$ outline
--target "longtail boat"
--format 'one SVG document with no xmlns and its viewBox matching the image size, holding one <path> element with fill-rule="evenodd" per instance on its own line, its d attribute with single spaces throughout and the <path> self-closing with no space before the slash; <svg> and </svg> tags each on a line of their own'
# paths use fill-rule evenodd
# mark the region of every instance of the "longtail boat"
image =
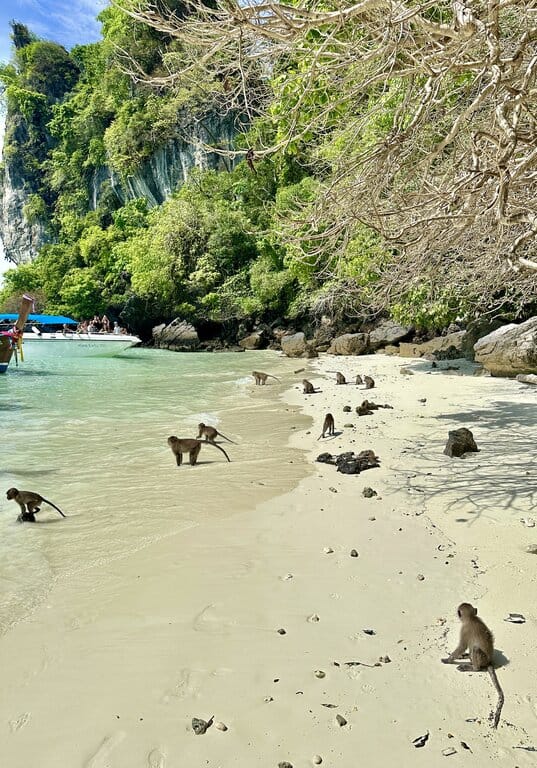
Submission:
<svg viewBox="0 0 537 768">
<path fill-rule="evenodd" d="M 20 309 L 13 326 L 10 330 L 0 332 L 0 374 L 6 372 L 13 355 L 15 355 L 17 362 L 20 356 L 23 361 L 23 351 L 22 347 L 23 341 L 23 332 L 28 316 L 33 308 L 33 299 L 25 294 L 21 301 Z"/>
</svg>

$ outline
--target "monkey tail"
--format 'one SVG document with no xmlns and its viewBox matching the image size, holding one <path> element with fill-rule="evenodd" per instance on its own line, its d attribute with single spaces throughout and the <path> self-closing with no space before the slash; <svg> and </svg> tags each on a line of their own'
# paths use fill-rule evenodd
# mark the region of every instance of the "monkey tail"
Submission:
<svg viewBox="0 0 537 768">
<path fill-rule="evenodd" d="M 280 379 L 279 379 L 276 377 L 270 374 L 266 374 L 270 377 L 273 378 L 280 383 L 281 383 Z"/>
<path fill-rule="evenodd" d="M 498 694 L 498 700 L 496 708 L 494 715 L 493 724 L 493 728 L 497 728 L 498 726 L 504 702 L 504 694 L 497 677 L 496 672 L 493 666 L 489 664 L 488 670 L 493 683 Z"/>
<path fill-rule="evenodd" d="M 222 433 L 218 432 L 218 435 L 223 438 L 229 442 L 233 444 L 237 444 L 236 443 L 224 435 Z"/>
<path fill-rule="evenodd" d="M 220 446 L 215 443 L 209 443 L 211 442 L 207 443 L 207 444 L 211 445 L 216 448 L 220 450 L 226 457 L 229 463 L 231 461 L 228 455 L 224 449 Z"/>
<path fill-rule="evenodd" d="M 46 503 L 55 509 L 59 512 L 61 516 L 65 518 L 66 516 L 55 504 L 48 500 L 43 497 L 42 498 L 44 503 Z"/>
</svg>

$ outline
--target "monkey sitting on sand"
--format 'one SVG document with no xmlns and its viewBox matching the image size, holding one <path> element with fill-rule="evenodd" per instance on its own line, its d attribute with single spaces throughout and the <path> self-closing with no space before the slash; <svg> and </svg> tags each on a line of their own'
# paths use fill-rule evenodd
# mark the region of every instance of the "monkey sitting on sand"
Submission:
<svg viewBox="0 0 537 768">
<path fill-rule="evenodd" d="M 320 390 L 316 389 L 313 384 L 309 381 L 305 379 L 302 381 L 303 387 L 303 393 L 306 394 L 312 394 L 320 392 Z"/>
<path fill-rule="evenodd" d="M 20 491 L 16 488 L 12 487 L 6 493 L 7 500 L 14 500 L 21 507 L 21 512 L 17 519 L 20 522 L 35 522 L 35 516 L 40 510 L 41 504 L 45 503 L 57 510 L 62 517 L 66 517 L 64 513 L 54 504 L 37 493 L 29 491 Z"/>
<path fill-rule="evenodd" d="M 345 377 L 341 372 L 337 372 L 336 375 L 336 384 L 339 385 L 343 385 L 347 383 Z"/>
<path fill-rule="evenodd" d="M 458 666 L 458 671 L 488 671 L 498 694 L 498 702 L 493 721 L 493 727 L 497 729 L 504 700 L 504 695 L 499 683 L 492 663 L 494 651 L 494 639 L 492 633 L 485 624 L 477 615 L 477 609 L 468 603 L 461 603 L 457 609 L 457 613 L 461 621 L 461 627 L 458 647 L 446 658 L 441 661 L 447 664 L 455 663 L 462 658 L 469 658 L 469 662 Z"/>
</svg>

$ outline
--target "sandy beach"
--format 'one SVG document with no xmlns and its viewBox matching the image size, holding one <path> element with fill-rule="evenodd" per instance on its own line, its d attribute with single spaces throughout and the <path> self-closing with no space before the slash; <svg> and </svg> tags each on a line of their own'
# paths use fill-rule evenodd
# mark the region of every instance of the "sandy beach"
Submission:
<svg viewBox="0 0 537 768">
<path fill-rule="evenodd" d="M 537 747 L 537 705 L 535 645 L 537 556 L 525 550 L 537 541 L 535 428 L 537 392 L 516 382 L 475 376 L 439 364 L 378 356 L 285 361 L 286 371 L 307 366 L 307 376 L 322 392 L 304 397 L 299 383 L 304 374 L 288 374 L 281 385 L 252 389 L 252 397 L 266 401 L 271 440 L 257 442 L 266 452 L 266 484 L 259 504 L 247 470 L 234 463 L 228 482 L 225 462 L 204 473 L 208 500 L 201 498 L 203 486 L 173 475 L 176 503 L 193 518 L 198 507 L 204 512 L 201 523 L 111 562 L 59 580 L 42 606 L 0 638 L 0 664 L 4 675 L 0 703 L 0 761 L 10 768 L 144 768 L 290 766 L 298 768 L 319 764 L 340 768 L 496 764 L 504 766 L 533 766 Z M 457 646 L 457 605 L 464 600 L 473 603 L 496 636 L 498 675 L 506 696 L 499 730 L 492 730 L 489 717 L 497 697 L 487 673 L 462 674 L 439 661 Z M 373 449 L 382 465 L 353 477 L 337 473 L 335 467 L 314 462 L 318 453 Z M 481 451 L 456 460 L 442 454 L 449 429 L 470 428 Z M 241 511 L 218 514 L 218 484 L 228 492 L 232 481 Z M 353 381 L 356 373 L 373 375 L 376 389 L 334 384 L 336 369 Z M 394 407 L 361 418 L 353 411 L 365 398 Z M 317 441 L 326 411 L 335 415 L 337 437 Z M 215 717 L 205 734 L 195 735 L 190 721 Z M 288 462 L 300 483 L 282 495 L 289 485 Z M 526 623 L 505 622 L 510 612 L 524 615 Z M 428 739 L 420 749 L 412 741 L 427 733 Z M 238 460 L 253 460 L 243 445 Z M 363 487 L 371 487 L 378 495 L 364 498 Z M 278 411 L 286 416 L 278 427 Z"/>
</svg>

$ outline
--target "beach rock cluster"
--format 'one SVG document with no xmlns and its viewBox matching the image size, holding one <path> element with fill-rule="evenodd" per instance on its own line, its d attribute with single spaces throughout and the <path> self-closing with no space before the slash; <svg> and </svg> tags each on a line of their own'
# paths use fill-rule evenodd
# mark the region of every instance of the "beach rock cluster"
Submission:
<svg viewBox="0 0 537 768">
<path fill-rule="evenodd" d="M 152 334 L 154 346 L 158 348 L 167 349 L 178 351 L 191 351 L 197 349 L 199 345 L 199 338 L 196 330 L 193 325 L 183 320 L 176 319 L 168 325 L 162 324 L 153 328 Z"/>
<path fill-rule="evenodd" d="M 339 473 L 346 474 L 357 474 L 368 469 L 380 466 L 380 460 L 372 450 L 365 450 L 357 454 L 351 451 L 337 455 L 333 455 L 326 452 L 319 455 L 316 460 L 317 462 L 335 465 Z"/>
</svg>

